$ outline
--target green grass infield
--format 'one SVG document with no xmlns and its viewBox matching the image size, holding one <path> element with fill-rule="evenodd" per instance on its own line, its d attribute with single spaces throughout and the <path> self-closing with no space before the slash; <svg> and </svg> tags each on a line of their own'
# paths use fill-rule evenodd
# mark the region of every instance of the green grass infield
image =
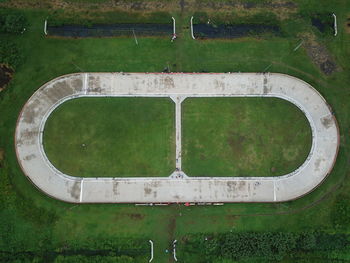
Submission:
<svg viewBox="0 0 350 263">
<path fill-rule="evenodd" d="M 174 121 L 174 104 L 170 99 L 160 98 L 82 98 L 71 100 L 62 104 L 49 116 L 44 129 L 44 149 L 49 159 L 56 168 L 69 175 L 80 177 L 112 177 L 147 176 L 169 176 L 175 168 Z"/>
<path fill-rule="evenodd" d="M 305 115 L 294 105 L 289 102 L 276 98 L 193 98 L 184 100 L 183 107 L 183 169 L 190 176 L 279 176 L 291 172 L 300 166 L 306 159 L 311 149 L 311 128 Z"/>
</svg>

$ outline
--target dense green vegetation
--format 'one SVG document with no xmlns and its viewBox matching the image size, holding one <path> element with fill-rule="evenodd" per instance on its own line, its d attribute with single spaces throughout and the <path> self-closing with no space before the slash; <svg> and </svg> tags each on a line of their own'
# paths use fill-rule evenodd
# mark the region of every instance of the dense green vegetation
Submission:
<svg viewBox="0 0 350 263">
<path fill-rule="evenodd" d="M 22 62 L 23 58 L 16 44 L 12 41 L 4 40 L 0 40 L 0 59 L 1 63 L 7 64 L 9 66 L 13 68 L 15 68 L 19 66 Z"/>
<path fill-rule="evenodd" d="M 43 243 L 33 244 L 33 248 L 27 251 L 22 247 L 16 248 L 11 252 L 4 249 L 0 254 L 0 258 L 2 262 L 73 262 L 112 262 L 113 259 L 116 262 L 124 263 L 131 262 L 143 262 L 145 259 L 145 255 L 149 253 L 149 248 L 145 239 L 125 238 L 116 238 L 112 239 L 106 239 L 88 240 L 77 242 L 72 241 L 61 244 L 61 249 L 55 249 L 51 244 L 49 239 L 45 240 L 48 244 L 40 244 Z"/>
<path fill-rule="evenodd" d="M 9 66 L 15 69 L 17 67 L 23 62 L 23 53 L 19 49 L 15 42 L 12 40 L 12 36 L 18 34 L 22 33 L 24 29 L 28 23 L 26 18 L 23 14 L 23 12 L 21 12 L 10 10 L 4 10 L 0 9 L 0 34 L 4 35 L 0 39 L 0 62 Z"/>
<path fill-rule="evenodd" d="M 263 11 L 256 13 L 242 16 L 238 11 L 235 11 L 230 13 L 216 14 L 209 14 L 206 12 L 195 12 L 193 16 L 194 18 L 193 23 L 205 23 L 209 22 L 215 25 L 225 24 L 232 25 L 239 25 L 243 24 L 254 25 L 258 24 L 261 25 L 278 26 L 280 25 L 280 21 L 275 13 Z"/>
<path fill-rule="evenodd" d="M 169 176 L 175 168 L 175 154 L 174 135 L 175 131 L 174 122 L 174 104 L 170 99 L 158 98 L 81 98 L 66 102 L 57 108 L 50 116 L 46 123 L 44 134 L 44 148 L 48 157 L 55 167 L 68 175 L 84 177 L 114 177 L 137 176 Z"/>
<path fill-rule="evenodd" d="M 304 162 L 311 148 L 311 130 L 307 119 L 299 109 L 290 103 L 276 98 L 195 98 L 185 100 L 183 104 L 183 170 L 190 176 L 280 176 L 291 172 Z"/>
<path fill-rule="evenodd" d="M 138 13 L 130 14 L 130 12 L 117 11 L 100 13 L 98 12 L 90 11 L 87 17 L 76 16 L 74 12 L 70 12 L 66 10 L 59 10 L 51 13 L 48 19 L 48 23 L 52 26 L 57 26 L 66 24 L 71 25 L 85 25 L 90 26 L 94 24 L 102 24 L 125 23 L 144 23 L 167 24 L 172 24 L 171 14 L 167 12 L 155 12 L 143 14 Z"/>
<path fill-rule="evenodd" d="M 298 259 L 302 254 L 309 253 L 323 253 L 329 251 L 339 253 L 339 255 L 344 254 L 350 247 L 349 236 L 342 234 L 332 234 L 316 231 L 310 231 L 297 233 L 293 232 L 268 232 L 258 232 L 226 233 L 214 235 L 206 234 L 189 235 L 185 237 L 185 241 L 183 245 L 183 251 L 182 255 L 184 260 L 190 262 L 194 254 L 198 253 L 202 258 L 201 262 L 213 262 L 219 259 L 229 259 L 237 261 L 249 258 L 258 259 L 262 261 L 279 261 L 283 259 Z"/>
<path fill-rule="evenodd" d="M 344 29 L 349 15 L 348 0 L 328 1 L 298 0 L 296 12 L 281 21 L 281 26 L 288 36 L 259 39 L 246 38 L 229 41 L 193 41 L 190 37 L 188 26 L 189 17 L 194 13 L 171 11 L 177 20 L 179 38 L 173 43 L 164 38 L 140 38 L 137 46 L 132 38 L 106 39 L 64 39 L 44 38 L 42 30 L 44 21 L 51 12 L 44 9 L 28 9 L 23 11 L 30 24 L 24 34 L 0 34 L 0 38 L 14 43 L 23 57 L 8 88 L 0 94 L 0 150 L 1 154 L 0 165 L 0 261 L 7 261 L 48 262 L 56 260 L 81 261 L 87 256 L 80 251 L 73 255 L 58 255 L 54 258 L 44 258 L 40 256 L 68 248 L 73 244 L 88 244 L 86 253 L 92 253 L 99 244 L 111 239 L 125 238 L 142 241 L 146 246 L 148 238 L 155 241 L 155 262 L 168 262 L 173 256 L 164 249 L 169 249 L 174 239 L 178 240 L 178 257 L 181 261 L 181 251 L 185 251 L 185 239 L 188 234 L 207 233 L 213 236 L 217 234 L 250 232 L 299 233 L 316 229 L 330 235 L 348 235 L 350 231 L 348 206 L 350 202 L 349 163 L 349 145 L 347 137 L 350 126 L 349 112 L 350 54 L 349 44 L 350 36 Z M 43 194 L 24 176 L 17 162 L 14 150 L 13 137 L 17 116 L 26 101 L 40 85 L 55 77 L 71 72 L 88 71 L 160 72 L 167 66 L 174 72 L 258 72 L 265 71 L 286 73 L 300 78 L 310 83 L 325 97 L 335 113 L 339 124 L 341 139 L 338 159 L 332 172 L 322 185 L 313 192 L 297 200 L 279 204 L 228 204 L 212 207 L 206 206 L 186 207 L 179 205 L 164 207 L 136 207 L 132 205 L 100 204 L 76 205 L 60 202 Z M 293 51 L 300 42 L 299 34 L 305 32 L 316 35 L 316 40 L 327 48 L 341 69 L 329 76 L 323 74 L 308 56 L 304 45 Z M 330 249 L 315 252 L 298 252 L 295 259 L 283 258 L 281 262 L 316 262 L 349 261 L 349 250 L 343 251 Z M 311 14 L 336 12 L 339 25 L 338 36 L 322 34 L 311 24 Z M 203 257 L 197 249 L 189 262 L 201 262 Z M 141 256 L 133 262 L 146 262 L 150 256 L 147 252 Z M 264 262 L 259 258 L 244 258 L 240 262 Z M 233 263 L 231 259 L 214 259 L 213 263 Z M 106 261 L 119 255 L 102 255 Z"/>
<path fill-rule="evenodd" d="M 26 17 L 24 16 L 22 12 L 4 10 L 0 10 L 0 32 L 3 33 L 9 33 L 11 34 L 20 33 L 24 32 L 25 28 L 26 27 L 28 22 L 27 21 Z"/>
</svg>

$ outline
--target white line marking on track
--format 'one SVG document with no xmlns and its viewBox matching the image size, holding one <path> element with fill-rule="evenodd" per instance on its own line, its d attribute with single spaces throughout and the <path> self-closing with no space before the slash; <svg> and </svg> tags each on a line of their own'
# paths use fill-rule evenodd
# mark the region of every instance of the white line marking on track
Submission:
<svg viewBox="0 0 350 263">
<path fill-rule="evenodd" d="M 81 182 L 80 196 L 80 204 L 82 202 L 83 194 L 83 185 L 84 179 L 82 179 Z"/>
<path fill-rule="evenodd" d="M 87 84 L 88 74 L 86 73 L 84 74 L 83 87 L 84 93 L 86 96 L 87 92 L 87 87 L 88 89 Z"/>
</svg>

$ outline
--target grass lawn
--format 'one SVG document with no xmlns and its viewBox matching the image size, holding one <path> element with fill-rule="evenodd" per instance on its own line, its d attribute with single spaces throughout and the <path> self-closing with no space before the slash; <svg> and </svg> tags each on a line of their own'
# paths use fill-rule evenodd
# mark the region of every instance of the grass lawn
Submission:
<svg viewBox="0 0 350 263">
<path fill-rule="evenodd" d="M 174 104 L 170 99 L 162 98 L 80 98 L 66 102 L 58 107 L 50 116 L 46 123 L 44 134 L 44 148 L 49 159 L 56 168 L 68 175 L 82 177 L 116 177 L 139 176 L 169 176 L 175 168 L 174 121 Z"/>
<path fill-rule="evenodd" d="M 310 229 L 350 234 L 350 213 L 337 208 L 338 199 L 350 203 L 350 150 L 348 139 L 350 124 L 349 90 L 350 76 L 350 35 L 344 30 L 350 13 L 348 1 L 335 1 L 297 0 L 297 12 L 336 12 L 338 21 L 338 37 L 317 34 L 317 40 L 329 50 L 341 69 L 328 77 L 311 61 L 303 45 L 296 51 L 292 51 L 300 41 L 297 31 L 308 30 L 314 32 L 310 21 L 292 18 L 285 22 L 287 28 L 296 33 L 285 37 L 273 37 L 266 39 L 245 38 L 233 40 L 195 41 L 190 38 L 188 23 L 191 12 L 179 13 L 178 8 L 172 13 L 181 27 L 177 28 L 179 38 L 173 43 L 167 38 L 139 38 L 136 46 L 133 38 L 79 39 L 48 38 L 43 36 L 43 22 L 52 11 L 30 9 L 24 11 L 31 24 L 23 35 L 0 35 L 1 39 L 13 40 L 19 47 L 24 58 L 23 63 L 17 70 L 9 87 L 0 94 L 0 147 L 5 153 L 0 165 L 0 262 L 4 254 L 14 257 L 29 257 L 30 252 L 39 255 L 67 250 L 76 251 L 82 248 L 91 251 L 106 240 L 141 238 L 145 240 L 152 239 L 155 243 L 155 262 L 172 262 L 172 255 L 164 251 L 169 248 L 174 239 L 178 240 L 181 249 L 181 239 L 192 233 L 217 233 L 233 231 L 300 231 Z M 338 158 L 332 173 L 315 191 L 297 200 L 279 204 L 227 204 L 215 207 L 206 206 L 186 207 L 179 205 L 164 207 L 138 207 L 122 204 L 93 204 L 77 205 L 60 202 L 41 193 L 22 173 L 15 155 L 13 138 L 17 118 L 22 107 L 33 92 L 46 82 L 63 74 L 82 71 L 99 72 L 119 71 L 128 72 L 159 72 L 169 65 L 173 72 L 260 72 L 267 68 L 271 72 L 279 72 L 298 77 L 308 82 L 320 92 L 331 106 L 339 123 L 341 140 Z M 304 262 L 331 262 L 333 258 L 339 261 L 336 254 L 329 253 L 329 258 L 317 258 L 311 261 L 304 255 L 299 255 Z M 178 259 L 195 263 L 204 261 L 198 250 L 192 260 L 181 259 L 181 250 Z M 344 223 L 341 227 L 335 227 L 334 218 L 341 218 Z M 142 260 L 133 262 L 146 262 L 150 254 L 144 253 Z M 282 123 L 288 122 L 279 117 L 275 122 Z M 41 258 L 41 262 L 55 262 Z M 296 262 L 286 258 L 283 262 Z M 261 121 L 261 126 L 268 123 Z"/>
<path fill-rule="evenodd" d="M 183 170 L 190 176 L 277 176 L 286 174 L 293 171 L 304 162 L 311 148 L 311 130 L 306 117 L 297 107 L 286 101 L 275 98 L 193 98 L 185 100 L 183 104 Z"/>
</svg>

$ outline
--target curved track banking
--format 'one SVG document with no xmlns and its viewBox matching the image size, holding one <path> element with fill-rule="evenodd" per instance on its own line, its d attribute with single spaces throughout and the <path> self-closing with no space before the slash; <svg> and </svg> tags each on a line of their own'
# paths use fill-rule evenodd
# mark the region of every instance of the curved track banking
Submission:
<svg viewBox="0 0 350 263">
<path fill-rule="evenodd" d="M 75 203 L 142 203 L 187 202 L 280 202 L 295 199 L 308 193 L 319 185 L 331 171 L 336 159 L 339 143 L 339 134 L 336 120 L 326 101 L 313 87 L 301 80 L 287 75 L 272 73 L 193 74 L 95 73 L 78 73 L 59 77 L 45 84 L 36 91 L 24 106 L 18 119 L 15 137 L 15 145 L 17 157 L 23 172 L 40 190 L 59 200 Z M 91 97 L 89 96 L 144 97 L 170 97 L 176 104 L 176 170 L 173 175 L 167 178 L 160 177 L 142 178 L 101 178 L 93 178 L 73 177 L 62 173 L 51 164 L 43 150 L 42 137 L 44 126 L 47 118 L 56 107 L 68 100 L 80 97 Z M 259 177 L 187 177 L 181 170 L 181 102 L 188 97 L 277 97 L 293 103 L 306 115 L 312 130 L 312 146 L 309 155 L 303 164 L 293 172 L 279 177 L 269 177 L 267 173 Z"/>
</svg>

